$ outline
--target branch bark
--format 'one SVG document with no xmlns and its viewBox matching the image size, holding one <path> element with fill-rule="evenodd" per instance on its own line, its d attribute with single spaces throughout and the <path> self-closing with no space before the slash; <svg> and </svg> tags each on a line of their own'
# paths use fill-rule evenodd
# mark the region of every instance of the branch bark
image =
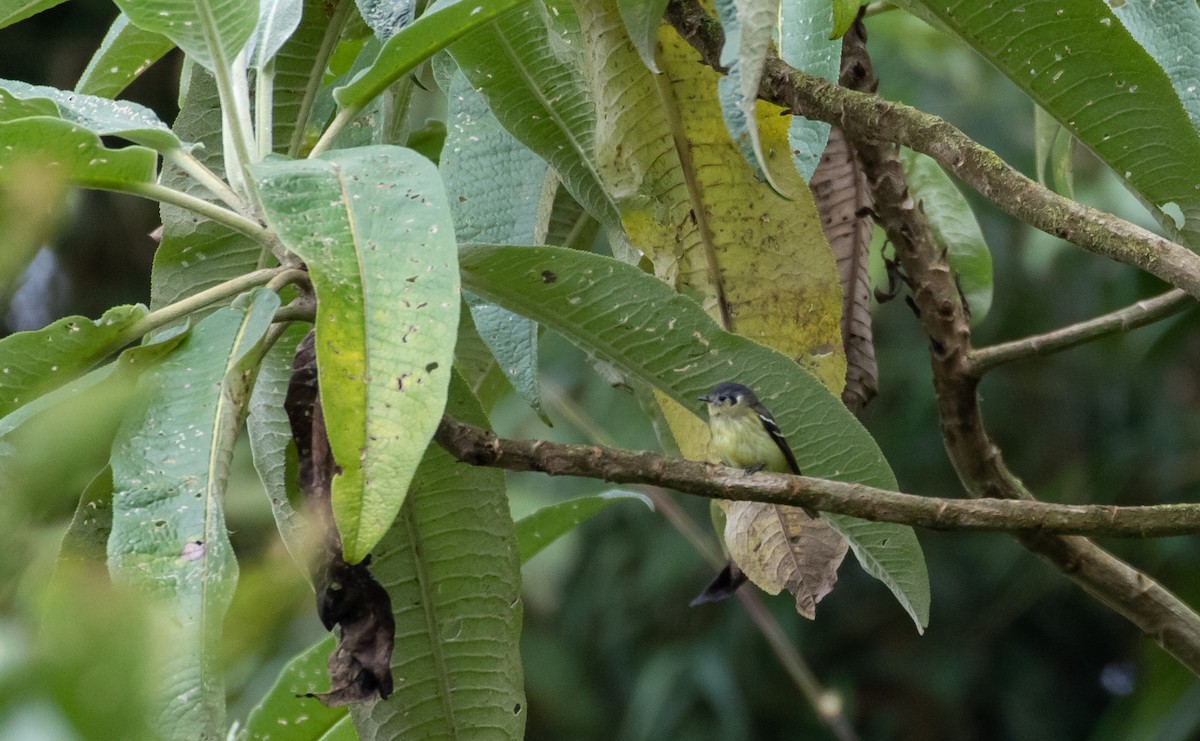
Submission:
<svg viewBox="0 0 1200 741">
<path fill-rule="evenodd" d="M 1182 246 L 1117 217 L 1064 198 L 1024 176 L 997 155 L 939 117 L 865 93 L 850 90 L 792 68 L 773 55 L 767 58 L 758 96 L 815 120 L 827 121 L 860 141 L 896 143 L 926 154 L 1013 217 L 1092 252 L 1142 269 L 1200 299 L 1200 256 Z M 699 52 L 704 62 L 719 70 L 723 33 L 718 23 L 694 0 L 670 0 L 665 18 Z"/>
<path fill-rule="evenodd" d="M 1173 289 L 1157 296 L 1137 302 L 1121 309 L 1049 332 L 970 351 L 968 358 L 968 372 L 977 377 L 1003 364 L 1062 351 L 1095 339 L 1144 326 L 1194 306 L 1192 297 L 1180 289 Z"/>
<path fill-rule="evenodd" d="M 1122 220 L 1064 199 L 1021 175 L 994 154 L 939 118 L 879 99 L 876 95 L 844 89 L 790 68 L 776 58 L 768 58 L 758 96 L 841 127 L 857 144 L 873 188 L 877 213 L 912 284 L 913 302 L 928 338 L 943 442 L 963 485 L 974 496 L 1033 501 L 1023 482 L 1008 469 L 986 430 L 978 403 L 978 377 L 971 372 L 970 324 L 958 302 L 958 288 L 943 256 L 935 247 L 920 205 L 909 195 L 893 144 L 903 144 L 930 156 L 1016 218 L 1098 254 L 1138 267 L 1200 298 L 1200 255 Z M 1163 586 L 1084 538 L 1028 531 L 1015 534 L 1021 544 L 1050 562 L 1103 603 L 1127 618 L 1192 671 L 1200 674 L 1200 616 Z M 719 24 L 694 0 L 669 0 L 666 19 L 717 70 L 723 37 Z M 873 91 L 873 77 L 865 47 L 865 32 L 859 22 L 844 39 L 842 86 Z M 845 54 L 856 56 L 848 69 Z"/>
<path fill-rule="evenodd" d="M 1123 507 L 1100 505 L 1062 505 L 1035 501 L 946 499 L 894 492 L 852 483 L 763 472 L 755 474 L 717 464 L 664 457 L 651 452 L 624 450 L 591 445 L 564 445 L 541 440 L 532 441 L 504 439 L 478 427 L 444 416 L 435 436 L 436 442 L 461 462 L 516 471 L 535 471 L 554 476 L 574 476 L 598 479 L 614 483 L 654 485 L 709 498 L 800 506 L 877 521 L 886 521 L 939 530 L 982 531 L 1020 531 L 1063 534 L 1068 533 L 1123 537 L 1149 537 L 1200 533 L 1200 504 Z"/>
</svg>

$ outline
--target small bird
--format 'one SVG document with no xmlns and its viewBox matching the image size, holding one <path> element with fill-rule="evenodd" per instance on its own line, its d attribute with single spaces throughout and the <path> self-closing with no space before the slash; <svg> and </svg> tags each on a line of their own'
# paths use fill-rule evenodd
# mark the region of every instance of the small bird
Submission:
<svg viewBox="0 0 1200 741">
<path fill-rule="evenodd" d="M 726 465 L 743 468 L 752 473 L 764 470 L 781 473 L 802 474 L 793 453 L 769 410 L 761 403 L 750 388 L 734 382 L 725 382 L 715 386 L 699 400 L 707 403 L 710 430 L 714 448 Z M 746 575 L 730 560 L 721 572 L 707 588 L 691 602 L 692 606 L 723 600 L 731 596 L 746 580 Z M 809 512 L 810 516 L 816 517 L 815 512 Z"/>
<path fill-rule="evenodd" d="M 782 473 L 801 474 L 794 455 L 770 412 L 758 399 L 751 389 L 738 383 L 726 382 L 715 386 L 699 400 L 707 403 L 710 429 L 715 450 L 726 465 L 743 468 L 751 472 L 764 470 Z"/>
</svg>

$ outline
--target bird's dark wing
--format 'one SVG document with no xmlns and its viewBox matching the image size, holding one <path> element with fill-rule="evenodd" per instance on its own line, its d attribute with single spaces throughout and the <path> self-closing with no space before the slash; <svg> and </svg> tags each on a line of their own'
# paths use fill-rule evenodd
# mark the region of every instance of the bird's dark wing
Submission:
<svg viewBox="0 0 1200 741">
<path fill-rule="evenodd" d="M 755 404 L 753 408 L 766 430 L 785 457 L 794 475 L 802 475 L 797 462 L 791 449 L 770 412 L 760 404 Z"/>
</svg>

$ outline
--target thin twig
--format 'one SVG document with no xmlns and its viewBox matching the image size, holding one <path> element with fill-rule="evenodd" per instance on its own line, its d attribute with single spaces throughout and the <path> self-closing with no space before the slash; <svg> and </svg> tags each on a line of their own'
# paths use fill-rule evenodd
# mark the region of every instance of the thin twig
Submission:
<svg viewBox="0 0 1200 741">
<path fill-rule="evenodd" d="M 1121 309 L 1049 332 L 969 351 L 966 372 L 978 377 L 1003 364 L 1062 351 L 1099 338 L 1145 326 L 1195 305 L 1192 297 L 1180 289 L 1174 289 L 1152 298 L 1143 300 Z"/>
</svg>

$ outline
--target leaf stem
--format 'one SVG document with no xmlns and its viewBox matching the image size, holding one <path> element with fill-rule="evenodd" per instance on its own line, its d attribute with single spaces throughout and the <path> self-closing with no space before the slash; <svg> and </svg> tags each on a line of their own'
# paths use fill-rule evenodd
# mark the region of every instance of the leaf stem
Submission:
<svg viewBox="0 0 1200 741">
<path fill-rule="evenodd" d="M 232 209 L 240 213 L 245 213 L 246 209 L 243 199 L 219 177 L 192 154 L 180 148 L 164 152 L 164 157 L 200 183 Z"/>
<path fill-rule="evenodd" d="M 343 108 L 337 113 L 327 129 L 323 133 L 308 155 L 310 159 L 318 156 L 330 147 L 334 139 L 345 125 L 349 122 L 359 113 L 361 108 Z"/>
<path fill-rule="evenodd" d="M 1173 289 L 1157 296 L 1089 320 L 1066 326 L 1049 332 L 970 351 L 966 372 L 977 377 L 1003 364 L 1034 357 L 1049 355 L 1099 338 L 1145 326 L 1195 305 L 1193 298 L 1181 289 Z"/>
<path fill-rule="evenodd" d="M 255 91 L 255 130 L 257 147 L 256 156 L 256 161 L 260 161 L 273 151 L 273 100 L 275 69 L 275 60 L 273 58 L 256 70 Z"/>
<path fill-rule="evenodd" d="M 274 234 L 255 221 L 241 214 L 183 192 L 154 183 L 134 183 L 123 185 L 119 188 L 111 189 L 144 197 L 184 208 L 245 235 L 265 246 L 273 249 L 279 245 Z"/>
<path fill-rule="evenodd" d="M 235 297 L 248 290 L 262 285 L 275 285 L 281 287 L 287 283 L 275 283 L 280 277 L 302 272 L 291 268 L 277 267 L 247 273 L 198 292 L 173 303 L 151 312 L 124 332 L 113 345 L 123 346 L 147 333 L 178 320 L 215 303 Z"/>
</svg>

